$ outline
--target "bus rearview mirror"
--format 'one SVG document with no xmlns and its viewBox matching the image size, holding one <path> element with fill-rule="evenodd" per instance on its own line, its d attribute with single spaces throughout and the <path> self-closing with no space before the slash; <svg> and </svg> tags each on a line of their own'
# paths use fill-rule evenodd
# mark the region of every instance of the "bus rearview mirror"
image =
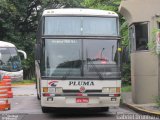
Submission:
<svg viewBox="0 0 160 120">
<path fill-rule="evenodd" d="M 24 59 L 27 59 L 27 55 L 25 51 L 21 50 L 18 50 L 19 53 L 23 54 Z"/>
</svg>

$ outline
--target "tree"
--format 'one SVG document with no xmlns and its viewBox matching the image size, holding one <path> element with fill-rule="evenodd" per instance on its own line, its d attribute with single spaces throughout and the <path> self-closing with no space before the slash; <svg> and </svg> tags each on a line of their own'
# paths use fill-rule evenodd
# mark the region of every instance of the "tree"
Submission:
<svg viewBox="0 0 160 120">
<path fill-rule="evenodd" d="M 118 11 L 118 7 L 120 3 L 121 0 L 83 0 L 85 1 L 81 4 L 85 6 L 85 7 L 92 8 L 101 9 L 105 10 L 109 10 L 117 12 Z"/>
<path fill-rule="evenodd" d="M 28 58 L 27 60 L 23 61 L 23 63 L 24 75 L 25 79 L 31 79 L 34 75 L 34 48 L 36 31 L 38 23 L 38 19 L 41 15 L 42 11 L 46 8 L 52 8 L 71 7 L 80 7 L 81 4 L 79 3 L 83 0 L 24 0 L 23 2 L 20 0 L 0 0 L 0 40 L 10 42 L 16 45 L 18 49 L 21 49 L 27 52 Z"/>
</svg>

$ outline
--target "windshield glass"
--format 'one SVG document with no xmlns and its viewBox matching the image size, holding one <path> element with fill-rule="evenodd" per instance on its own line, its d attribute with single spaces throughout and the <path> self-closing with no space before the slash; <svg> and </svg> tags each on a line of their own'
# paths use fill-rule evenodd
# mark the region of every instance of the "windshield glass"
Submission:
<svg viewBox="0 0 160 120">
<path fill-rule="evenodd" d="M 84 61 L 85 59 L 84 68 L 84 76 L 90 76 L 88 75 L 95 76 L 96 76 L 100 78 L 101 79 L 116 78 L 120 76 L 118 64 L 117 41 L 115 40 L 84 40 Z"/>
<path fill-rule="evenodd" d="M 44 63 L 43 67 L 44 66 L 42 74 L 45 76 L 64 76 L 69 74 L 72 75 L 80 75 L 81 63 L 81 41 L 79 40 L 54 40 L 46 39 L 45 41 L 44 58 L 43 58 Z"/>
<path fill-rule="evenodd" d="M 116 57 L 117 45 L 117 41 L 115 40 L 85 40 L 83 41 L 84 45 L 85 55 L 85 60 L 92 61 L 94 61 L 94 63 L 99 64 L 106 64 L 101 61 L 106 61 L 107 64 L 116 64 Z"/>
<path fill-rule="evenodd" d="M 118 25 L 117 18 L 113 18 L 97 17 L 45 17 L 44 31 L 44 35 L 77 35 L 94 36 L 117 36 L 118 34 L 118 29 L 117 31 Z"/>
<path fill-rule="evenodd" d="M 67 39 L 67 40 L 60 39 L 54 40 L 56 39 L 45 39 L 45 41 L 43 45 L 43 52 L 41 66 L 41 72 L 43 77 L 54 77 L 58 79 L 75 78 L 80 77 L 86 79 L 106 79 L 115 77 L 119 77 L 119 70 L 117 62 L 118 61 L 117 52 L 117 40 L 90 40 L 70 39 L 72 40 Z"/>
<path fill-rule="evenodd" d="M 0 70 L 8 71 L 11 72 L 18 71 L 22 69 L 21 64 L 20 57 L 18 56 L 16 48 L 11 48 L 7 47 L 9 48 L 5 47 L 7 48 L 0 48 Z"/>
</svg>

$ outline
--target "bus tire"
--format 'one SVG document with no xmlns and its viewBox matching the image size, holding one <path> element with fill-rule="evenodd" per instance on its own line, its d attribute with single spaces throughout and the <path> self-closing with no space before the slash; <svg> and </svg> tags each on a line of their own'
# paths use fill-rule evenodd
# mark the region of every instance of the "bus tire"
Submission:
<svg viewBox="0 0 160 120">
<path fill-rule="evenodd" d="M 43 113 L 49 113 L 49 109 L 46 107 L 41 107 Z"/>
</svg>

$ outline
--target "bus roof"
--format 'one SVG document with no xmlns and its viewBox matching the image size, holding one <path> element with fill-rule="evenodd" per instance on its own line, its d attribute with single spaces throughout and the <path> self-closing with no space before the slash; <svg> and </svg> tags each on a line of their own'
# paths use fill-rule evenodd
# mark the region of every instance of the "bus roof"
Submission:
<svg viewBox="0 0 160 120">
<path fill-rule="evenodd" d="M 118 17 L 118 14 L 112 11 L 101 10 L 93 9 L 76 8 L 64 8 L 62 9 L 50 9 L 44 10 L 42 16 L 62 15 L 66 15 L 79 16 L 105 16 L 114 17 Z"/>
<path fill-rule="evenodd" d="M 11 43 L 2 41 L 0 41 L 0 47 L 15 47 L 15 45 Z"/>
</svg>

